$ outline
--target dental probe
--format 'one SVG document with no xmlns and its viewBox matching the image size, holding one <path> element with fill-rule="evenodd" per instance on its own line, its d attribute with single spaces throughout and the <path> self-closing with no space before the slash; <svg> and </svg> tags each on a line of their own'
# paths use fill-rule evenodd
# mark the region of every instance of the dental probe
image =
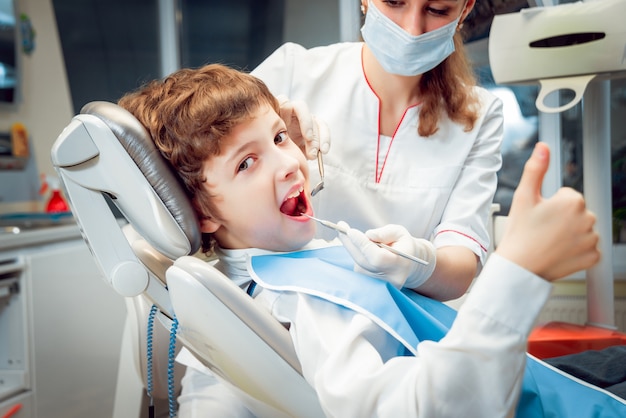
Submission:
<svg viewBox="0 0 626 418">
<path fill-rule="evenodd" d="M 374 241 L 371 241 L 376 245 L 389 251 L 395 254 L 418 263 L 424 265 L 428 265 L 428 262 L 412 255 L 396 249 L 386 244 Z M 333 229 L 343 234 L 347 234 L 347 229 L 341 227 L 335 223 L 317 218 L 304 213 L 301 214 L 321 224 L 326 227 Z"/>
</svg>

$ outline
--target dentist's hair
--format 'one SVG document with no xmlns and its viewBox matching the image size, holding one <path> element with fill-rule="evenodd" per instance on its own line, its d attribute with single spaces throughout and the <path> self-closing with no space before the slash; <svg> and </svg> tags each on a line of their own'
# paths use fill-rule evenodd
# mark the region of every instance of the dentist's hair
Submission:
<svg viewBox="0 0 626 418">
<path fill-rule="evenodd" d="M 477 84 L 472 67 L 466 55 L 461 34 L 457 32 L 454 36 L 455 51 L 440 64 L 431 70 L 423 74 L 419 86 L 419 92 L 422 99 L 422 105 L 419 115 L 418 133 L 422 136 L 431 136 L 438 130 L 438 124 L 442 115 L 447 115 L 451 120 L 464 126 L 465 131 L 471 131 L 478 117 L 478 100 L 472 88 Z"/>
<path fill-rule="evenodd" d="M 219 155 L 222 147 L 222 140 L 238 125 L 249 120 L 261 105 L 268 104 L 279 114 L 279 103 L 262 81 L 246 73 L 218 64 L 212 64 L 196 69 L 184 69 L 177 71 L 161 80 L 154 80 L 135 91 L 125 95 L 119 100 L 118 104 L 133 114 L 144 126 L 148 131 L 160 152 L 170 163 L 180 177 L 199 219 L 220 218 L 219 214 L 212 202 L 211 195 L 205 186 L 206 178 L 203 172 L 203 164 L 209 157 Z M 212 251 L 213 241 L 209 234 L 203 234 L 203 252 Z"/>
</svg>

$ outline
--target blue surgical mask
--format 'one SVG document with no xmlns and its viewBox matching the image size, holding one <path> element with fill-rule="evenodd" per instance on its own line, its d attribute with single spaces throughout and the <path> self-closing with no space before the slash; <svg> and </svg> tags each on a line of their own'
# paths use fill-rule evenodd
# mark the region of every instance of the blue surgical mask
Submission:
<svg viewBox="0 0 626 418">
<path fill-rule="evenodd" d="M 453 38 L 460 16 L 454 21 L 430 32 L 415 36 L 408 33 L 377 9 L 370 0 L 361 34 L 365 42 L 383 69 L 389 73 L 406 76 L 412 76 L 424 73 L 434 68 L 449 56 L 455 50 Z"/>
</svg>

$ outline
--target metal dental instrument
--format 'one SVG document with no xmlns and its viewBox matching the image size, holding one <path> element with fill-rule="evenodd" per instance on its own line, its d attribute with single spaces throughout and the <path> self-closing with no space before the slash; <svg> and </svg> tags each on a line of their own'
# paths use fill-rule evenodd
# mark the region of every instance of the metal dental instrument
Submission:
<svg viewBox="0 0 626 418">
<path fill-rule="evenodd" d="M 396 249 L 390 246 L 383 243 L 372 241 L 376 245 L 389 251 L 397 255 L 413 261 L 423 265 L 428 265 L 428 262 L 412 255 Z M 302 215 L 307 217 L 321 224 L 326 227 L 333 229 L 343 234 L 347 234 L 347 230 L 336 224 L 332 222 L 324 220 L 302 213 Z"/>
<path fill-rule="evenodd" d="M 324 168 L 322 158 L 322 154 L 321 150 L 318 150 L 317 157 L 318 165 L 320 176 L 320 181 L 311 192 L 311 196 L 315 196 L 318 192 L 322 190 L 324 186 Z"/>
</svg>

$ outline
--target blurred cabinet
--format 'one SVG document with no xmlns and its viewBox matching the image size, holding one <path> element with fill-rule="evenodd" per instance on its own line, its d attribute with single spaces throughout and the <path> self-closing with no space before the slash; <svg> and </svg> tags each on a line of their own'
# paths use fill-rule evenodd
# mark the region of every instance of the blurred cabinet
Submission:
<svg viewBox="0 0 626 418">
<path fill-rule="evenodd" d="M 23 364 L 25 386 L 11 397 L 0 400 L 0 416 L 4 416 L 16 403 L 23 406 L 12 418 L 74 418 L 93 417 L 111 418 L 113 412 L 121 343 L 126 311 L 124 300 L 105 283 L 85 243 L 78 238 L 44 245 L 34 245 L 0 253 L 0 260 L 23 259 L 23 269 L 17 278 L 19 285 L 19 296 L 12 301 L 12 306 L 23 306 L 20 316 L 5 308 L 0 310 L 0 325 L 5 314 L 11 323 L 0 327 L 3 341 L 11 335 L 25 335 L 24 356 L 17 354 L 10 357 L 25 359 Z M 14 351 L 17 344 L 10 344 Z"/>
</svg>

